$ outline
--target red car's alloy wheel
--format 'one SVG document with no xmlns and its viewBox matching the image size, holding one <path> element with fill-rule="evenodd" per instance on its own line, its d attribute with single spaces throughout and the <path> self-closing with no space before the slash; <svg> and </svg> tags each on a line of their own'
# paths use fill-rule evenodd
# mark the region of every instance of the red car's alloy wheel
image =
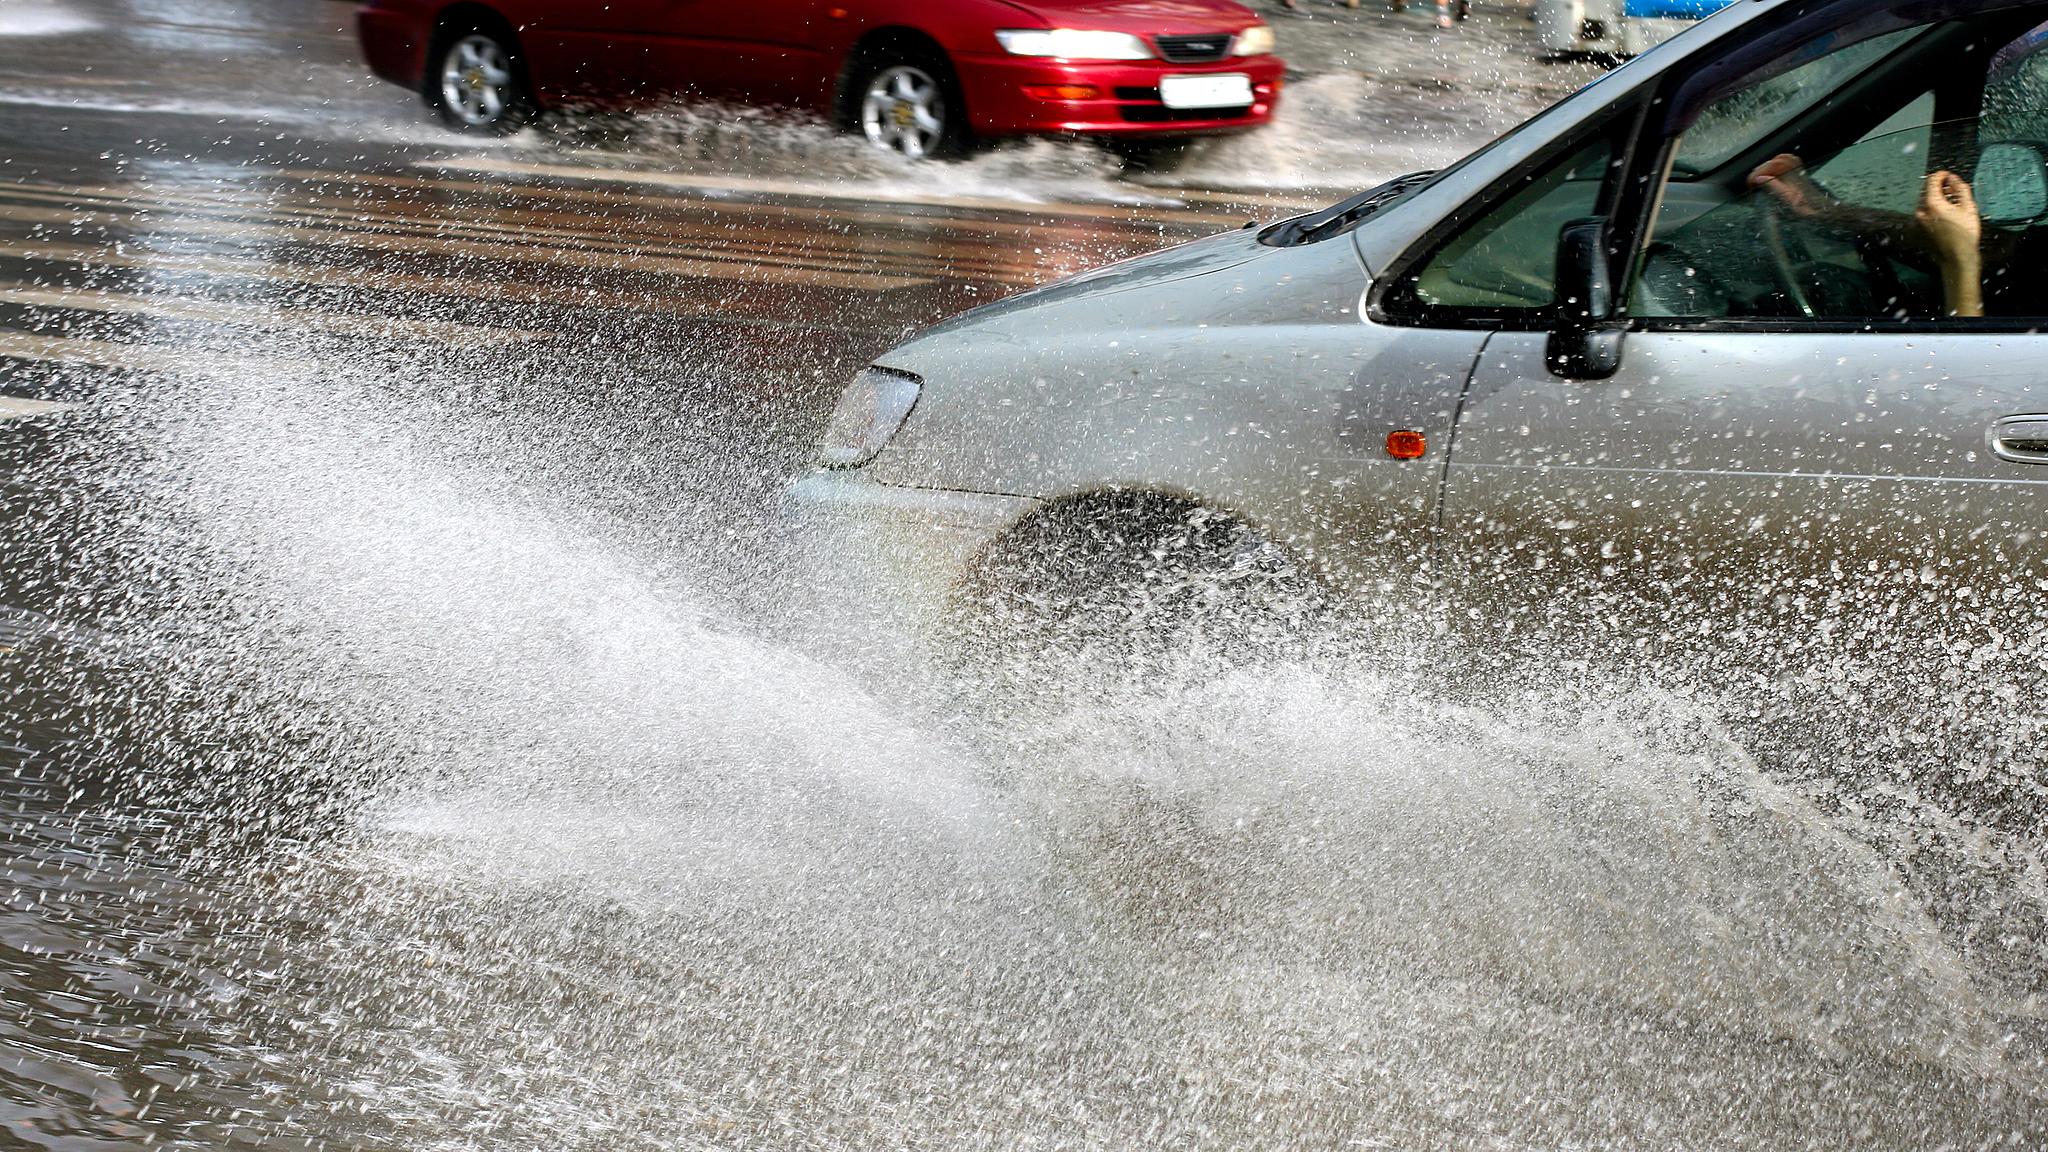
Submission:
<svg viewBox="0 0 2048 1152">
<path fill-rule="evenodd" d="M 456 127 L 477 130 L 495 129 L 506 124 L 519 101 L 519 91 L 508 51 L 495 38 L 484 32 L 473 32 L 451 42 L 441 60 L 439 94 L 442 111 Z"/>
<path fill-rule="evenodd" d="M 863 134 L 872 143 L 916 160 L 944 152 L 949 137 L 948 106 L 940 80 L 922 68 L 901 63 L 878 70 L 868 81 L 860 103 L 860 124 Z"/>
</svg>

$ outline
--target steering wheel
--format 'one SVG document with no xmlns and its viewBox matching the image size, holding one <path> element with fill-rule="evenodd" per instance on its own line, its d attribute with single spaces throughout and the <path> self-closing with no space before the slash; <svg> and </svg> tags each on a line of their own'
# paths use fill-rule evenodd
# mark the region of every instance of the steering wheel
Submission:
<svg viewBox="0 0 2048 1152">
<path fill-rule="evenodd" d="M 1785 207 L 1768 195 L 1756 197 L 1767 251 L 1780 284 L 1801 315 L 1808 319 L 1816 319 L 1817 313 L 1806 293 L 1799 270 L 1810 258 L 1803 240 L 1788 241 L 1785 226 Z M 1795 242 L 1799 249 L 1796 256 L 1792 248 Z"/>
<path fill-rule="evenodd" d="M 1865 232 L 1860 232 L 1852 239 L 1857 254 L 1869 274 L 1870 290 L 1876 304 L 1892 314 L 1918 313 L 1922 302 L 1912 299 L 1914 294 L 1898 271 L 1891 243 L 1884 238 Z"/>
</svg>

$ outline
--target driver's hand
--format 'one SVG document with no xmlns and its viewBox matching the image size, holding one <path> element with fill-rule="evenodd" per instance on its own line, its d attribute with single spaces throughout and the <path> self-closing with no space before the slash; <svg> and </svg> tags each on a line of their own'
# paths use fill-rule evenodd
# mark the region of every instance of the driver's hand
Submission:
<svg viewBox="0 0 2048 1152">
<path fill-rule="evenodd" d="M 1914 220 L 1939 261 L 1949 315 L 1975 317 L 1984 315 L 1981 267 L 1982 222 L 1969 184 L 1953 172 L 1942 170 L 1928 175 Z"/>
<path fill-rule="evenodd" d="M 1747 179 L 1748 187 L 1765 191 L 1779 201 L 1788 211 L 1802 218 L 1816 216 L 1828 206 L 1828 195 L 1806 175 L 1803 160 L 1795 154 L 1785 153 L 1771 158 L 1752 171 Z"/>
<path fill-rule="evenodd" d="M 1915 218 L 1939 255 L 1949 259 L 1977 259 L 1982 237 L 1982 222 L 1971 187 L 1963 178 L 1950 171 L 1942 170 L 1929 174 Z"/>
</svg>

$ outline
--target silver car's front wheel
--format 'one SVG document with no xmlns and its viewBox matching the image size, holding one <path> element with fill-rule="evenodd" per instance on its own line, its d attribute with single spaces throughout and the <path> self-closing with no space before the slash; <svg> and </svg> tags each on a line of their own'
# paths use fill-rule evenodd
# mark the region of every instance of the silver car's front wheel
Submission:
<svg viewBox="0 0 2048 1152">
<path fill-rule="evenodd" d="M 923 159 L 948 152 L 953 134 L 952 114 L 942 82 L 929 70 L 915 65 L 899 64 L 883 68 L 869 77 L 860 102 L 859 117 L 860 130 L 869 142 L 913 159 Z"/>
<path fill-rule="evenodd" d="M 949 609 L 961 671 L 1025 696 L 1045 691 L 1070 700 L 1076 691 L 1139 685 L 1189 658 L 1238 662 L 1300 651 L 1307 627 L 1326 616 L 1331 605 L 1321 580 L 1307 565 L 1236 518 L 1152 492 L 1102 492 L 1052 503 L 1014 527 L 977 557 L 953 594 Z"/>
<path fill-rule="evenodd" d="M 523 106 L 523 94 L 513 66 L 511 52 L 496 37 L 486 32 L 474 31 L 452 40 L 443 53 L 439 70 L 438 101 L 442 113 L 452 126 L 470 131 L 495 131 L 511 127 Z"/>
</svg>

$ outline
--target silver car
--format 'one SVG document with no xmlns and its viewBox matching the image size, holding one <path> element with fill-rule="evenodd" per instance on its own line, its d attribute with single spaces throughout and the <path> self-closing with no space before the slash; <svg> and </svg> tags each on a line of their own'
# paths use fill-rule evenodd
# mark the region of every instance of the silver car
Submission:
<svg viewBox="0 0 2048 1152">
<path fill-rule="evenodd" d="M 1430 586 L 1516 616 L 1561 590 L 1614 592 L 1652 630 L 1668 602 L 1691 590 L 1725 623 L 1797 610 L 1839 621 L 1878 612 L 1938 619 L 1950 637 L 1990 628 L 2043 602 L 2042 533 L 2048 525 L 2048 5 L 2000 0 L 1744 0 L 1610 74 L 1449 169 L 1402 179 L 1313 215 L 1196 242 L 1038 289 L 946 322 L 891 351 L 852 383 L 825 437 L 820 470 L 796 483 L 791 499 L 823 561 L 878 607 L 926 615 L 946 604 L 1044 604 L 1044 585 L 1154 579 L 1164 556 L 1219 573 L 1302 571 L 1367 593 Z"/>
</svg>

